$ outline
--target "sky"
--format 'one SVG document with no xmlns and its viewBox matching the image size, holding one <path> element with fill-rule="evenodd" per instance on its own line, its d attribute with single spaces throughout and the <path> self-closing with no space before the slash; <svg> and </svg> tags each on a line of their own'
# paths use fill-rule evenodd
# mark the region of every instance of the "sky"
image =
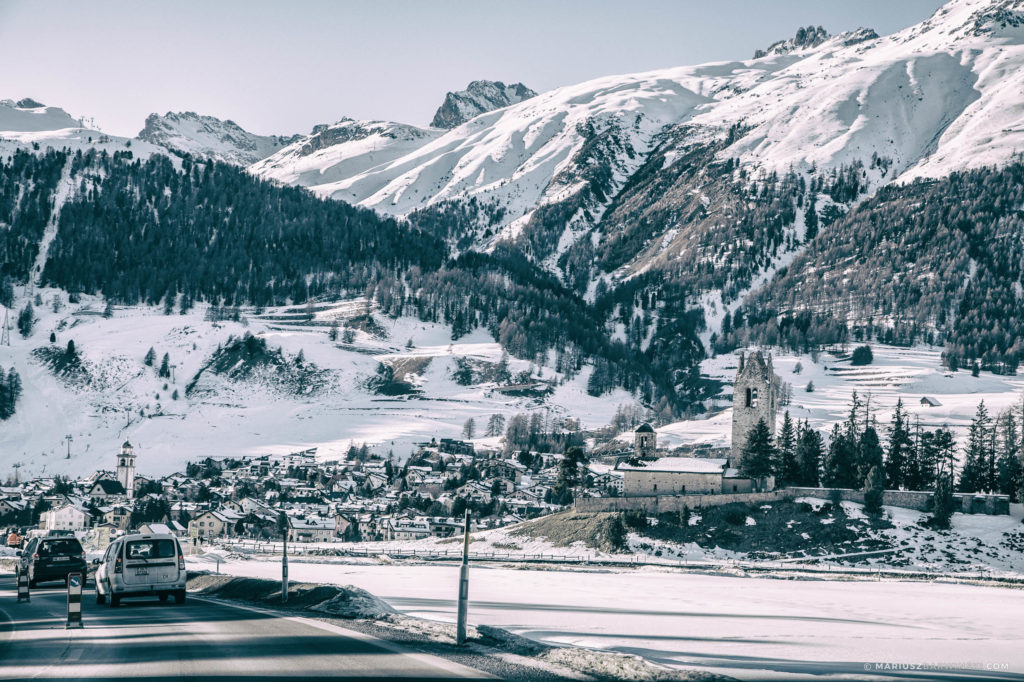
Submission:
<svg viewBox="0 0 1024 682">
<path fill-rule="evenodd" d="M 316 124 L 346 118 L 391 120 L 426 126 L 447 91 L 463 89 L 472 79 L 522 82 L 535 90 L 544 91 L 602 76 L 707 62 L 750 58 L 754 50 L 794 34 L 798 26 L 821 25 L 833 33 L 866 25 L 885 35 L 923 20 L 942 4 L 941 0 L 509 0 L 446 1 L 422 0 L 293 0 L 278 2 L 243 0 L 144 2 L 121 0 L 70 1 L 0 0 L 0 99 L 30 97 L 80 117 L 91 117 L 100 130 L 119 135 L 136 135 L 150 112 L 191 111 L 230 119 L 254 133 L 305 134 Z"/>
</svg>

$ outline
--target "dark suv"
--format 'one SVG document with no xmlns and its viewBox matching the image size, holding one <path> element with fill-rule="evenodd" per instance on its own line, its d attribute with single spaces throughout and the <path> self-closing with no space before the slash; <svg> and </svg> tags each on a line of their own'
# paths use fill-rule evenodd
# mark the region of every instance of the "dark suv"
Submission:
<svg viewBox="0 0 1024 682">
<path fill-rule="evenodd" d="M 57 580 L 67 582 L 68 574 L 77 572 L 86 575 L 87 566 L 84 551 L 80 543 L 75 537 L 50 535 L 31 539 L 20 554 L 20 568 L 23 573 L 27 573 L 30 587 L 34 588 L 38 583 Z"/>
</svg>

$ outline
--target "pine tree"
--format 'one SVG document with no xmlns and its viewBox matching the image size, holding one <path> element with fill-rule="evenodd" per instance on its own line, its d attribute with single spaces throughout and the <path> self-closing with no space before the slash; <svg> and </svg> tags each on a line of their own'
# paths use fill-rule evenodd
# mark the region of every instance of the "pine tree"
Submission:
<svg viewBox="0 0 1024 682">
<path fill-rule="evenodd" d="M 155 351 L 153 347 L 151 347 L 146 354 L 144 358 L 144 365 L 152 367 L 155 361 L 156 355 Z"/>
<path fill-rule="evenodd" d="M 882 505 L 886 477 L 880 465 L 873 466 L 867 475 L 864 490 L 864 500 L 865 512 L 872 514 L 877 514 L 882 511 Z"/>
<path fill-rule="evenodd" d="M 799 484 L 803 486 L 816 487 L 820 484 L 819 472 L 823 450 L 822 436 L 815 430 L 810 428 L 805 423 L 800 432 L 796 452 L 799 473 L 798 478 Z"/>
<path fill-rule="evenodd" d="M 955 440 L 951 431 L 946 428 L 939 428 L 934 433 L 934 445 L 937 456 L 937 462 L 935 478 L 944 475 L 949 477 L 952 482 L 956 472 L 956 447 Z"/>
<path fill-rule="evenodd" d="M 505 419 L 503 415 L 499 413 L 494 413 L 489 417 L 486 433 L 488 437 L 500 436 L 503 432 L 505 428 Z"/>
<path fill-rule="evenodd" d="M 1017 495 L 1024 480 L 1024 470 L 1020 457 L 1020 445 L 1015 418 L 1011 411 L 1007 411 L 1000 415 L 998 422 L 999 430 L 999 455 L 996 468 L 996 484 L 993 488 L 1000 493 L 1011 496 L 1011 501 L 1017 501 Z"/>
<path fill-rule="evenodd" d="M 866 482 L 868 475 L 873 468 L 878 467 L 880 471 L 884 471 L 883 466 L 883 452 L 876 429 L 873 425 L 869 425 L 861 433 L 858 444 L 858 470 L 857 475 L 858 481 Z"/>
<path fill-rule="evenodd" d="M 777 487 L 796 482 L 799 477 L 799 469 L 796 456 L 796 436 L 790 414 L 787 409 L 784 416 L 777 440 L 776 456 L 773 465 L 773 473 L 775 477 Z"/>
<path fill-rule="evenodd" d="M 964 448 L 964 460 L 958 487 L 961 492 L 980 492 L 984 490 L 988 481 L 988 452 L 990 445 L 990 427 L 991 421 L 983 401 L 981 401 L 969 428 L 968 440 Z"/>
<path fill-rule="evenodd" d="M 332 319 L 329 330 L 328 334 L 329 340 L 333 342 L 337 341 L 339 334 L 338 330 L 339 330 L 338 319 Z"/>
<path fill-rule="evenodd" d="M 822 482 L 825 487 L 842 488 L 850 488 L 859 487 L 857 480 L 857 458 L 858 444 L 850 428 L 843 428 L 837 423 L 833 428 L 827 453 L 824 460 L 822 470 Z"/>
<path fill-rule="evenodd" d="M 936 528 L 948 529 L 954 508 L 954 501 L 951 482 L 949 475 L 944 474 L 939 477 L 936 484 L 936 488 L 933 498 L 933 508 L 932 523 Z"/>
<path fill-rule="evenodd" d="M 35 323 L 35 319 L 34 309 L 31 303 L 26 303 L 25 307 L 20 312 L 17 319 L 17 327 L 22 336 L 26 338 L 31 334 Z"/>
<path fill-rule="evenodd" d="M 740 470 L 747 476 L 754 479 L 761 479 L 772 474 L 772 462 L 775 455 L 775 448 L 770 430 L 765 420 L 761 418 L 748 432 L 746 442 L 741 454 Z"/>
<path fill-rule="evenodd" d="M 162 360 L 161 365 L 158 371 L 158 376 L 162 378 L 170 378 L 170 362 L 169 353 L 165 353 Z"/>
<path fill-rule="evenodd" d="M 469 418 L 464 424 L 462 432 L 464 437 L 468 440 L 472 440 L 475 436 L 476 430 L 476 424 L 474 418 Z"/>
<path fill-rule="evenodd" d="M 885 464 L 886 485 L 894 491 L 906 486 L 909 463 L 913 443 L 907 421 L 907 417 L 901 398 L 899 398 L 892 419 L 889 436 L 888 449 L 886 453 Z"/>
</svg>

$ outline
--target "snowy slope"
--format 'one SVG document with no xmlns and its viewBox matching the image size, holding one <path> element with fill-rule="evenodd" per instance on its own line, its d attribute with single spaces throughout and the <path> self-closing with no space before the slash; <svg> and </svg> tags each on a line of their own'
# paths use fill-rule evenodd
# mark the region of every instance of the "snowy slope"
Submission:
<svg viewBox="0 0 1024 682">
<path fill-rule="evenodd" d="M 536 96 L 535 92 L 521 83 L 507 85 L 501 82 L 480 80 L 471 82 L 465 90 L 447 93 L 444 101 L 435 114 L 430 127 L 449 129 L 456 127 L 478 115 L 506 107 Z"/>
<path fill-rule="evenodd" d="M 376 318 L 383 332 L 375 336 L 359 330 L 352 345 L 331 342 L 327 334 L 331 318 L 343 321 L 364 312 L 365 301 L 344 301 L 321 307 L 312 323 L 304 320 L 304 313 L 270 308 L 260 317 L 247 310 L 245 322 L 206 322 L 204 305 L 185 315 L 163 315 L 156 307 L 117 307 L 109 320 L 101 315 L 106 303 L 90 296 L 73 305 L 61 291 L 39 290 L 45 305 L 35 306 L 40 319 L 29 339 L 12 332 L 12 347 L 0 347 L 0 366 L 19 372 L 25 389 L 13 418 L 0 423 L 0 477 L 14 474 L 11 465 L 22 462 L 21 475 L 68 473 L 78 475 L 109 467 L 117 447 L 127 437 L 136 445 L 142 475 L 161 475 L 181 469 L 186 461 L 207 456 L 283 453 L 317 447 L 322 458 L 339 458 L 351 444 L 367 443 L 380 453 L 406 458 L 415 443 L 438 437 L 457 437 L 470 417 L 481 431 L 490 415 L 544 410 L 553 417 L 575 416 L 591 427 L 609 422 L 619 404 L 632 404 L 633 398 L 621 389 L 598 399 L 585 394 L 589 369 L 559 385 L 545 399 L 513 398 L 496 391 L 493 382 L 461 386 L 452 379 L 456 358 L 498 363 L 502 348 L 482 330 L 451 343 L 451 328 L 407 318 Z M 280 347 L 291 360 L 300 352 L 327 373 L 323 390 L 309 395 L 284 394 L 259 381 L 235 382 L 205 373 L 193 395 L 186 395 L 186 387 L 220 345 L 247 332 L 264 337 L 271 348 Z M 58 379 L 32 352 L 48 346 L 51 330 L 60 349 L 73 339 L 91 378 L 87 386 Z M 379 396 L 363 386 L 381 361 L 411 368 L 420 395 Z M 166 352 L 175 366 L 173 380 L 162 379 L 142 361 L 150 347 L 155 349 L 158 365 Z M 514 374 L 530 368 L 530 362 L 511 359 L 509 367 Z M 65 435 L 72 435 L 71 459 L 66 459 Z M 60 312 L 52 312 L 53 295 L 63 300 Z M 543 368 L 544 379 L 556 379 L 554 369 Z"/>
<path fill-rule="evenodd" d="M 741 123 L 752 128 L 727 152 L 745 163 L 780 170 L 818 165 L 827 167 L 869 158 L 873 152 L 895 160 L 896 175 L 940 177 L 964 168 L 1005 162 L 1024 145 L 1024 129 L 1019 124 L 1024 104 L 1019 96 L 1024 82 L 1024 27 L 1001 24 L 1022 22 L 1024 7 L 1018 0 L 953 0 L 927 21 L 887 37 L 844 46 L 843 35 L 826 42 L 773 79 L 703 112 L 693 123 L 711 126 Z"/>
<path fill-rule="evenodd" d="M 305 186 L 318 193 L 354 203 L 360 199 L 359 195 L 339 189 L 334 184 L 386 165 L 422 147 L 442 135 L 444 131 L 382 121 L 358 121 L 346 118 L 334 124 L 317 126 L 310 135 L 300 138 L 275 154 L 252 165 L 250 169 L 255 175 L 287 184 Z"/>
<path fill-rule="evenodd" d="M 85 122 L 75 118 L 59 107 L 47 106 L 27 98 L 16 102 L 10 99 L 0 100 L 0 154 L 9 154 L 18 149 L 68 148 L 72 150 L 95 148 L 112 153 L 118 151 L 130 151 L 137 157 L 144 158 L 154 153 L 166 153 L 165 149 L 143 141 L 108 135 L 96 129 Z"/>
<path fill-rule="evenodd" d="M 1024 396 L 1024 377 L 982 372 L 974 378 L 969 371 L 949 372 L 941 366 L 940 349 L 925 347 L 907 348 L 872 344 L 874 359 L 870 366 L 852 367 L 847 359 L 840 360 L 828 353 L 820 353 L 816 363 L 810 354 L 799 355 L 772 349 L 774 369 L 783 381 L 793 386 L 792 403 L 779 409 L 779 420 L 787 409 L 794 420 L 808 420 L 811 427 L 825 432 L 848 417 L 852 395 L 855 390 L 862 401 L 868 401 L 881 426 L 888 427 L 897 401 L 901 399 L 912 424 L 919 422 L 923 428 L 947 427 L 962 442 L 979 403 L 983 400 L 991 416 L 1018 405 Z M 706 360 L 701 367 L 702 375 L 725 382 L 724 391 L 705 418 L 677 422 L 657 428 L 659 446 L 670 448 L 693 445 L 731 446 L 731 393 L 737 365 L 737 354 L 725 354 Z M 937 399 L 941 405 L 935 407 L 923 407 L 919 401 L 926 396 Z M 632 441 L 632 433 L 619 436 L 625 441 Z M 813 393 L 804 389 L 813 382 Z"/>
<path fill-rule="evenodd" d="M 298 136 L 289 137 L 256 135 L 243 129 L 231 120 L 223 120 L 190 112 L 169 112 L 164 115 L 150 114 L 137 138 L 176 152 L 186 153 L 234 164 L 247 166 L 268 156 L 295 140 Z"/>
<path fill-rule="evenodd" d="M 301 177 L 291 169 L 295 159 L 284 150 L 251 168 L 257 175 L 285 180 L 290 177 L 320 194 L 368 206 L 390 214 L 404 214 L 440 200 L 473 198 L 507 209 L 506 223 L 522 217 L 540 204 L 572 194 L 578 187 L 552 186 L 552 180 L 565 170 L 585 142 L 585 128 L 589 125 L 598 131 L 619 128 L 630 158 L 621 159 L 623 168 L 636 169 L 659 130 L 692 114 L 699 105 L 710 102 L 712 93 L 732 81 L 753 83 L 785 65 L 790 57 L 778 57 L 750 65 L 739 62 L 603 78 L 545 93 L 505 109 L 483 114 L 395 159 L 347 176 L 334 170 L 334 159 L 319 167 L 320 177 L 308 171 Z M 347 153 L 343 161 L 356 165 Z"/>
<path fill-rule="evenodd" d="M 506 209 L 503 224 L 516 223 L 540 205 L 563 199 L 580 188 L 556 183 L 586 142 L 586 124 L 601 131 L 617 125 L 623 136 L 621 157 L 613 166 L 628 177 L 650 150 L 652 137 L 668 125 L 691 122 L 695 134 L 722 137 L 732 125 L 742 125 L 743 133 L 721 154 L 750 166 L 779 170 L 835 166 L 859 160 L 869 162 L 873 153 L 893 159 L 895 170 L 886 180 L 945 175 L 963 167 L 1003 163 L 1024 146 L 1024 98 L 1024 32 L 1021 0 L 953 0 L 925 22 L 881 39 L 865 29 L 835 36 L 813 46 L 751 60 L 607 77 L 555 90 L 477 118 L 382 163 L 357 160 L 352 154 L 370 154 L 371 150 L 345 149 L 343 167 L 328 154 L 306 163 L 298 173 L 294 154 L 279 153 L 253 168 L 256 174 L 315 188 L 318 193 L 401 215 L 440 201 L 473 197 Z"/>
</svg>

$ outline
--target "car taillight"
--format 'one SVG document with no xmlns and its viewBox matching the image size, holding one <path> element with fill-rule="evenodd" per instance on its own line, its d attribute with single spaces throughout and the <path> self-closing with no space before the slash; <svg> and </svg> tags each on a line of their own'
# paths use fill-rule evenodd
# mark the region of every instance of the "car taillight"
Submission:
<svg viewBox="0 0 1024 682">
<path fill-rule="evenodd" d="M 123 572 L 122 558 L 118 557 L 115 562 L 114 572 L 119 573 Z"/>
<path fill-rule="evenodd" d="M 182 554 L 179 554 L 178 561 L 178 566 L 179 570 L 184 570 L 185 568 L 185 564 L 184 559 Z"/>
</svg>

